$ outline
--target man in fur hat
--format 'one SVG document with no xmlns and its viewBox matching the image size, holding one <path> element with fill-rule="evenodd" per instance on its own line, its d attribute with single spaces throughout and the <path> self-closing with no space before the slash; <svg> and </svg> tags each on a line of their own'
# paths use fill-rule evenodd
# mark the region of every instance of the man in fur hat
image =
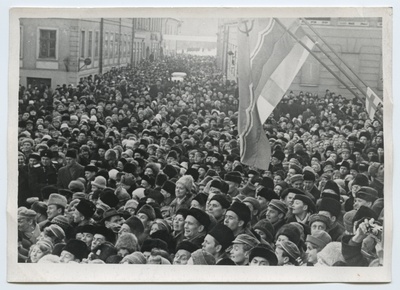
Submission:
<svg viewBox="0 0 400 290">
<path fill-rule="evenodd" d="M 63 167 L 59 169 L 58 176 L 57 186 L 64 189 L 68 188 L 69 183 L 72 181 L 85 176 L 85 167 L 79 164 L 76 159 L 77 159 L 77 153 L 75 149 L 69 149 L 66 154 L 65 161 L 66 159 L 66 166 Z"/>
</svg>

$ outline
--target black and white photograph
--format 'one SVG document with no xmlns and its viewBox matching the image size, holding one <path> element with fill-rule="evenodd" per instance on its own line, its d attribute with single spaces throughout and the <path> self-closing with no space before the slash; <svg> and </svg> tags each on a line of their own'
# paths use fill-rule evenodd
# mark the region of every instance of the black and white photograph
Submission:
<svg viewBox="0 0 400 290">
<path fill-rule="evenodd" d="M 390 8 L 335 9 L 301 8 L 261 9 L 185 8 L 70 9 L 17 8 L 10 10 L 10 80 L 8 139 L 8 172 L 16 178 L 8 181 L 7 204 L 8 216 L 8 282 L 122 282 L 206 282 L 391 282 L 392 244 L 392 157 L 391 34 L 392 16 Z"/>
</svg>

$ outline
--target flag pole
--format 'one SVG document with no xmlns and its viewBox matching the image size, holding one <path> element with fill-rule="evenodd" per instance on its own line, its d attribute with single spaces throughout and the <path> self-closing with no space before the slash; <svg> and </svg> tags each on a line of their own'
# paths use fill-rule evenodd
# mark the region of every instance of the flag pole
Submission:
<svg viewBox="0 0 400 290">
<path fill-rule="evenodd" d="M 358 99 L 359 99 L 364 106 L 365 106 L 365 101 L 361 99 L 359 95 L 350 87 L 346 84 L 344 80 L 343 80 L 330 68 L 310 49 L 292 32 L 289 30 L 287 28 L 279 19 L 275 18 L 274 18 L 277 23 L 283 28 L 302 46 L 326 69 L 341 83 Z M 382 118 L 381 120 L 380 116 L 376 116 L 376 117 L 382 124 Z"/>
<path fill-rule="evenodd" d="M 311 35 L 306 32 L 304 32 L 307 37 L 314 42 L 316 46 L 320 49 L 323 54 L 327 56 L 327 57 L 348 79 L 355 87 L 367 97 L 367 93 L 366 90 L 362 89 L 352 78 L 340 65 L 337 61 L 332 58 L 328 53 Z M 324 40 L 307 22 L 304 18 L 301 18 L 306 24 L 322 41 L 339 59 L 349 70 L 362 84 L 368 88 L 368 85 L 364 83 L 360 77 L 348 66 L 338 54 L 334 51 L 332 47 L 328 44 Z"/>
<path fill-rule="evenodd" d="M 318 38 L 323 42 L 338 59 L 345 65 L 350 72 L 354 74 L 359 81 L 366 87 L 368 87 L 368 85 L 353 71 L 351 67 L 347 65 L 344 61 L 333 48 L 330 44 L 326 42 L 322 36 L 311 26 L 305 18 L 300 18 L 307 26 L 311 31 L 315 33 Z M 312 37 L 310 36 L 309 36 L 310 38 Z M 324 53 L 326 54 L 325 51 Z M 322 49 L 321 50 L 322 52 Z"/>
</svg>

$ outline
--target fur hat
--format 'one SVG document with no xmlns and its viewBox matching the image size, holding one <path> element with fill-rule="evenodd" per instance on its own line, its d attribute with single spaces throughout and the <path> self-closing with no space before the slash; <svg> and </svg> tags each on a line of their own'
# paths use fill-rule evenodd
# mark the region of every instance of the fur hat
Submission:
<svg viewBox="0 0 400 290">
<path fill-rule="evenodd" d="M 377 162 L 373 162 L 368 168 L 368 172 L 371 177 L 375 177 L 381 164 Z"/>
<path fill-rule="evenodd" d="M 269 266 L 276 266 L 278 262 L 275 252 L 268 246 L 263 244 L 259 244 L 251 250 L 249 257 L 249 261 L 251 262 L 255 257 L 260 257 L 264 258 L 269 262 Z"/>
<path fill-rule="evenodd" d="M 263 187 L 262 189 L 257 192 L 256 191 L 256 196 L 260 196 L 264 198 L 268 201 L 270 201 L 274 199 L 279 199 L 279 196 L 270 188 Z"/>
<path fill-rule="evenodd" d="M 138 245 L 138 241 L 135 235 L 131 233 L 123 233 L 117 240 L 115 246 L 117 250 L 124 249 L 128 250 L 129 253 L 131 253 L 137 250 L 138 250 L 139 246 Z"/>
<path fill-rule="evenodd" d="M 359 198 L 373 203 L 374 201 L 378 199 L 378 192 L 374 188 L 366 186 L 363 186 L 358 190 L 356 194 L 356 198 Z"/>
<path fill-rule="evenodd" d="M 215 265 L 216 263 L 216 261 L 213 255 L 202 249 L 201 249 L 194 251 L 191 255 L 193 262 L 194 265 Z"/>
<path fill-rule="evenodd" d="M 127 220 L 126 219 L 124 223 L 128 225 L 130 229 L 133 234 L 138 235 L 142 234 L 144 231 L 144 226 L 140 219 L 139 218 L 135 216 L 131 216 Z"/>
<path fill-rule="evenodd" d="M 184 240 L 178 244 L 176 248 L 175 253 L 180 250 L 182 249 L 188 251 L 189 253 L 193 253 L 195 251 L 199 249 L 199 247 L 195 244 L 187 240 Z"/>
<path fill-rule="evenodd" d="M 105 204 L 112 208 L 117 206 L 119 202 L 119 200 L 118 198 L 111 189 L 106 189 L 108 190 L 104 190 L 100 195 L 99 199 Z"/>
<path fill-rule="evenodd" d="M 96 210 L 96 206 L 91 202 L 90 201 L 82 198 L 76 206 L 76 210 L 77 210 L 87 219 L 91 218 L 94 214 Z"/>
<path fill-rule="evenodd" d="M 369 185 L 369 181 L 367 176 L 363 174 L 357 174 L 353 181 L 352 180 L 352 185 L 364 186 L 368 186 Z"/>
<path fill-rule="evenodd" d="M 69 183 L 68 188 L 70 190 L 73 192 L 84 192 L 85 190 L 85 186 L 79 179 L 77 180 L 73 180 Z"/>
<path fill-rule="evenodd" d="M 74 255 L 75 259 L 81 260 L 87 256 L 88 252 L 87 246 L 86 243 L 80 240 L 73 239 L 69 241 L 68 242 L 65 246 L 64 245 L 63 251 L 66 251 Z"/>
<path fill-rule="evenodd" d="M 94 185 L 99 188 L 102 189 L 106 188 L 107 183 L 106 179 L 102 176 L 97 176 L 96 178 L 95 176 L 95 180 L 90 184 Z"/>
<path fill-rule="evenodd" d="M 146 264 L 147 262 L 146 258 L 143 254 L 143 253 L 136 251 L 124 257 L 123 258 L 120 263 L 121 264 L 125 263 L 127 260 L 129 264 Z"/>
<path fill-rule="evenodd" d="M 65 157 L 67 157 L 75 159 L 77 158 L 77 153 L 75 149 L 68 149 L 66 153 Z"/>
<path fill-rule="evenodd" d="M 148 204 L 145 204 L 138 210 L 137 215 L 140 213 L 142 213 L 146 215 L 149 219 L 151 221 L 155 220 L 156 216 L 156 214 L 154 208 Z"/>
<path fill-rule="evenodd" d="M 176 176 L 178 172 L 175 167 L 169 164 L 167 164 L 163 169 L 162 171 L 170 178 L 168 179 L 171 179 L 175 177 L 176 177 Z"/>
<path fill-rule="evenodd" d="M 195 218 L 200 224 L 204 226 L 205 230 L 207 230 L 211 223 L 209 215 L 205 212 L 197 208 L 190 208 L 187 215 L 189 216 L 189 215 Z"/>
<path fill-rule="evenodd" d="M 167 180 L 162 187 L 162 189 L 166 191 L 170 194 L 172 195 L 170 196 L 175 196 L 175 190 L 176 184 L 169 180 Z"/>
<path fill-rule="evenodd" d="M 56 205 L 65 208 L 67 205 L 67 199 L 63 196 L 59 194 L 55 193 L 54 193 L 49 196 L 48 205 Z"/>
<path fill-rule="evenodd" d="M 216 194 L 210 199 L 210 202 L 214 200 L 218 202 L 220 204 L 222 208 L 226 209 L 230 207 L 230 203 L 227 198 L 224 195 Z"/>
<path fill-rule="evenodd" d="M 280 235 L 284 235 L 284 236 L 288 237 L 288 239 L 297 245 L 298 245 L 301 239 L 301 233 L 300 231 L 295 225 L 291 224 L 285 224 L 280 228 L 276 234 L 275 238 L 277 239 Z"/>
<path fill-rule="evenodd" d="M 228 209 L 228 211 L 232 211 L 233 212 L 238 216 L 240 220 L 244 221 L 245 225 L 251 220 L 251 214 L 250 210 L 244 203 L 238 202 L 234 202 Z"/>
<path fill-rule="evenodd" d="M 231 229 L 225 225 L 223 224 L 217 223 L 211 230 L 208 234 L 214 238 L 222 247 L 222 251 L 223 251 L 229 247 L 232 243 L 235 238 L 233 233 Z"/>
<path fill-rule="evenodd" d="M 253 227 L 254 231 L 255 230 L 257 229 L 263 232 L 266 236 L 266 241 L 270 243 L 273 242 L 275 231 L 273 226 L 270 221 L 269 221 L 266 219 L 260 219 Z"/>
<path fill-rule="evenodd" d="M 180 183 L 184 185 L 184 186 L 188 191 L 189 193 L 192 190 L 194 183 L 193 177 L 189 175 L 184 175 L 176 182 L 177 184 Z"/>
<path fill-rule="evenodd" d="M 320 202 L 318 210 L 318 212 L 321 211 L 325 211 L 329 212 L 332 216 L 339 217 L 341 213 L 341 205 L 339 201 L 338 200 L 327 197 L 323 197 Z"/>
<path fill-rule="evenodd" d="M 229 181 L 234 182 L 240 185 L 242 181 L 242 178 L 240 173 L 236 171 L 232 171 L 225 174 L 224 179 L 225 181 Z"/>
<path fill-rule="evenodd" d="M 299 200 L 303 202 L 304 204 L 308 206 L 308 212 L 313 213 L 317 212 L 316 211 L 315 205 L 314 203 L 308 196 L 300 194 L 296 194 L 293 199 L 294 200 Z"/>
</svg>

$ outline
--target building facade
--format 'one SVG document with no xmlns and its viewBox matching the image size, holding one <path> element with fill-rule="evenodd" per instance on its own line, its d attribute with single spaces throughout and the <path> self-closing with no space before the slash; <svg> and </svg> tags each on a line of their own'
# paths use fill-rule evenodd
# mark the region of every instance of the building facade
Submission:
<svg viewBox="0 0 400 290">
<path fill-rule="evenodd" d="M 69 19 L 20 19 L 20 84 L 25 86 L 43 84 L 53 87 L 64 84 L 77 84 L 81 78 L 91 75 L 100 74 L 105 72 L 113 67 L 118 67 L 131 65 L 135 66 L 143 60 L 162 57 L 163 53 L 162 32 L 165 19 L 159 18 L 137 18 L 133 19 L 111 18 Z"/>
<path fill-rule="evenodd" d="M 382 70 L 382 20 L 379 18 L 316 18 L 312 19 L 308 18 L 309 23 L 313 26 L 324 39 L 359 77 L 381 97 L 383 93 L 382 80 L 383 75 Z M 295 92 L 310 92 L 320 94 L 324 94 L 326 89 L 346 97 L 354 96 L 325 68 L 311 55 L 309 56 L 289 88 Z M 217 60 L 220 68 L 224 73 L 228 79 L 237 81 L 238 76 L 237 65 L 237 23 L 228 19 L 219 21 L 218 36 L 218 45 Z M 315 46 L 313 52 L 348 85 L 356 91 L 355 87 L 335 65 Z M 305 31 L 316 38 L 313 32 L 303 23 L 302 26 Z M 324 50 L 329 51 L 329 49 L 319 41 Z M 356 79 L 356 84 L 362 86 L 361 82 Z M 341 65 L 345 72 L 349 70 Z M 329 55 L 337 60 L 333 54 Z"/>
</svg>

